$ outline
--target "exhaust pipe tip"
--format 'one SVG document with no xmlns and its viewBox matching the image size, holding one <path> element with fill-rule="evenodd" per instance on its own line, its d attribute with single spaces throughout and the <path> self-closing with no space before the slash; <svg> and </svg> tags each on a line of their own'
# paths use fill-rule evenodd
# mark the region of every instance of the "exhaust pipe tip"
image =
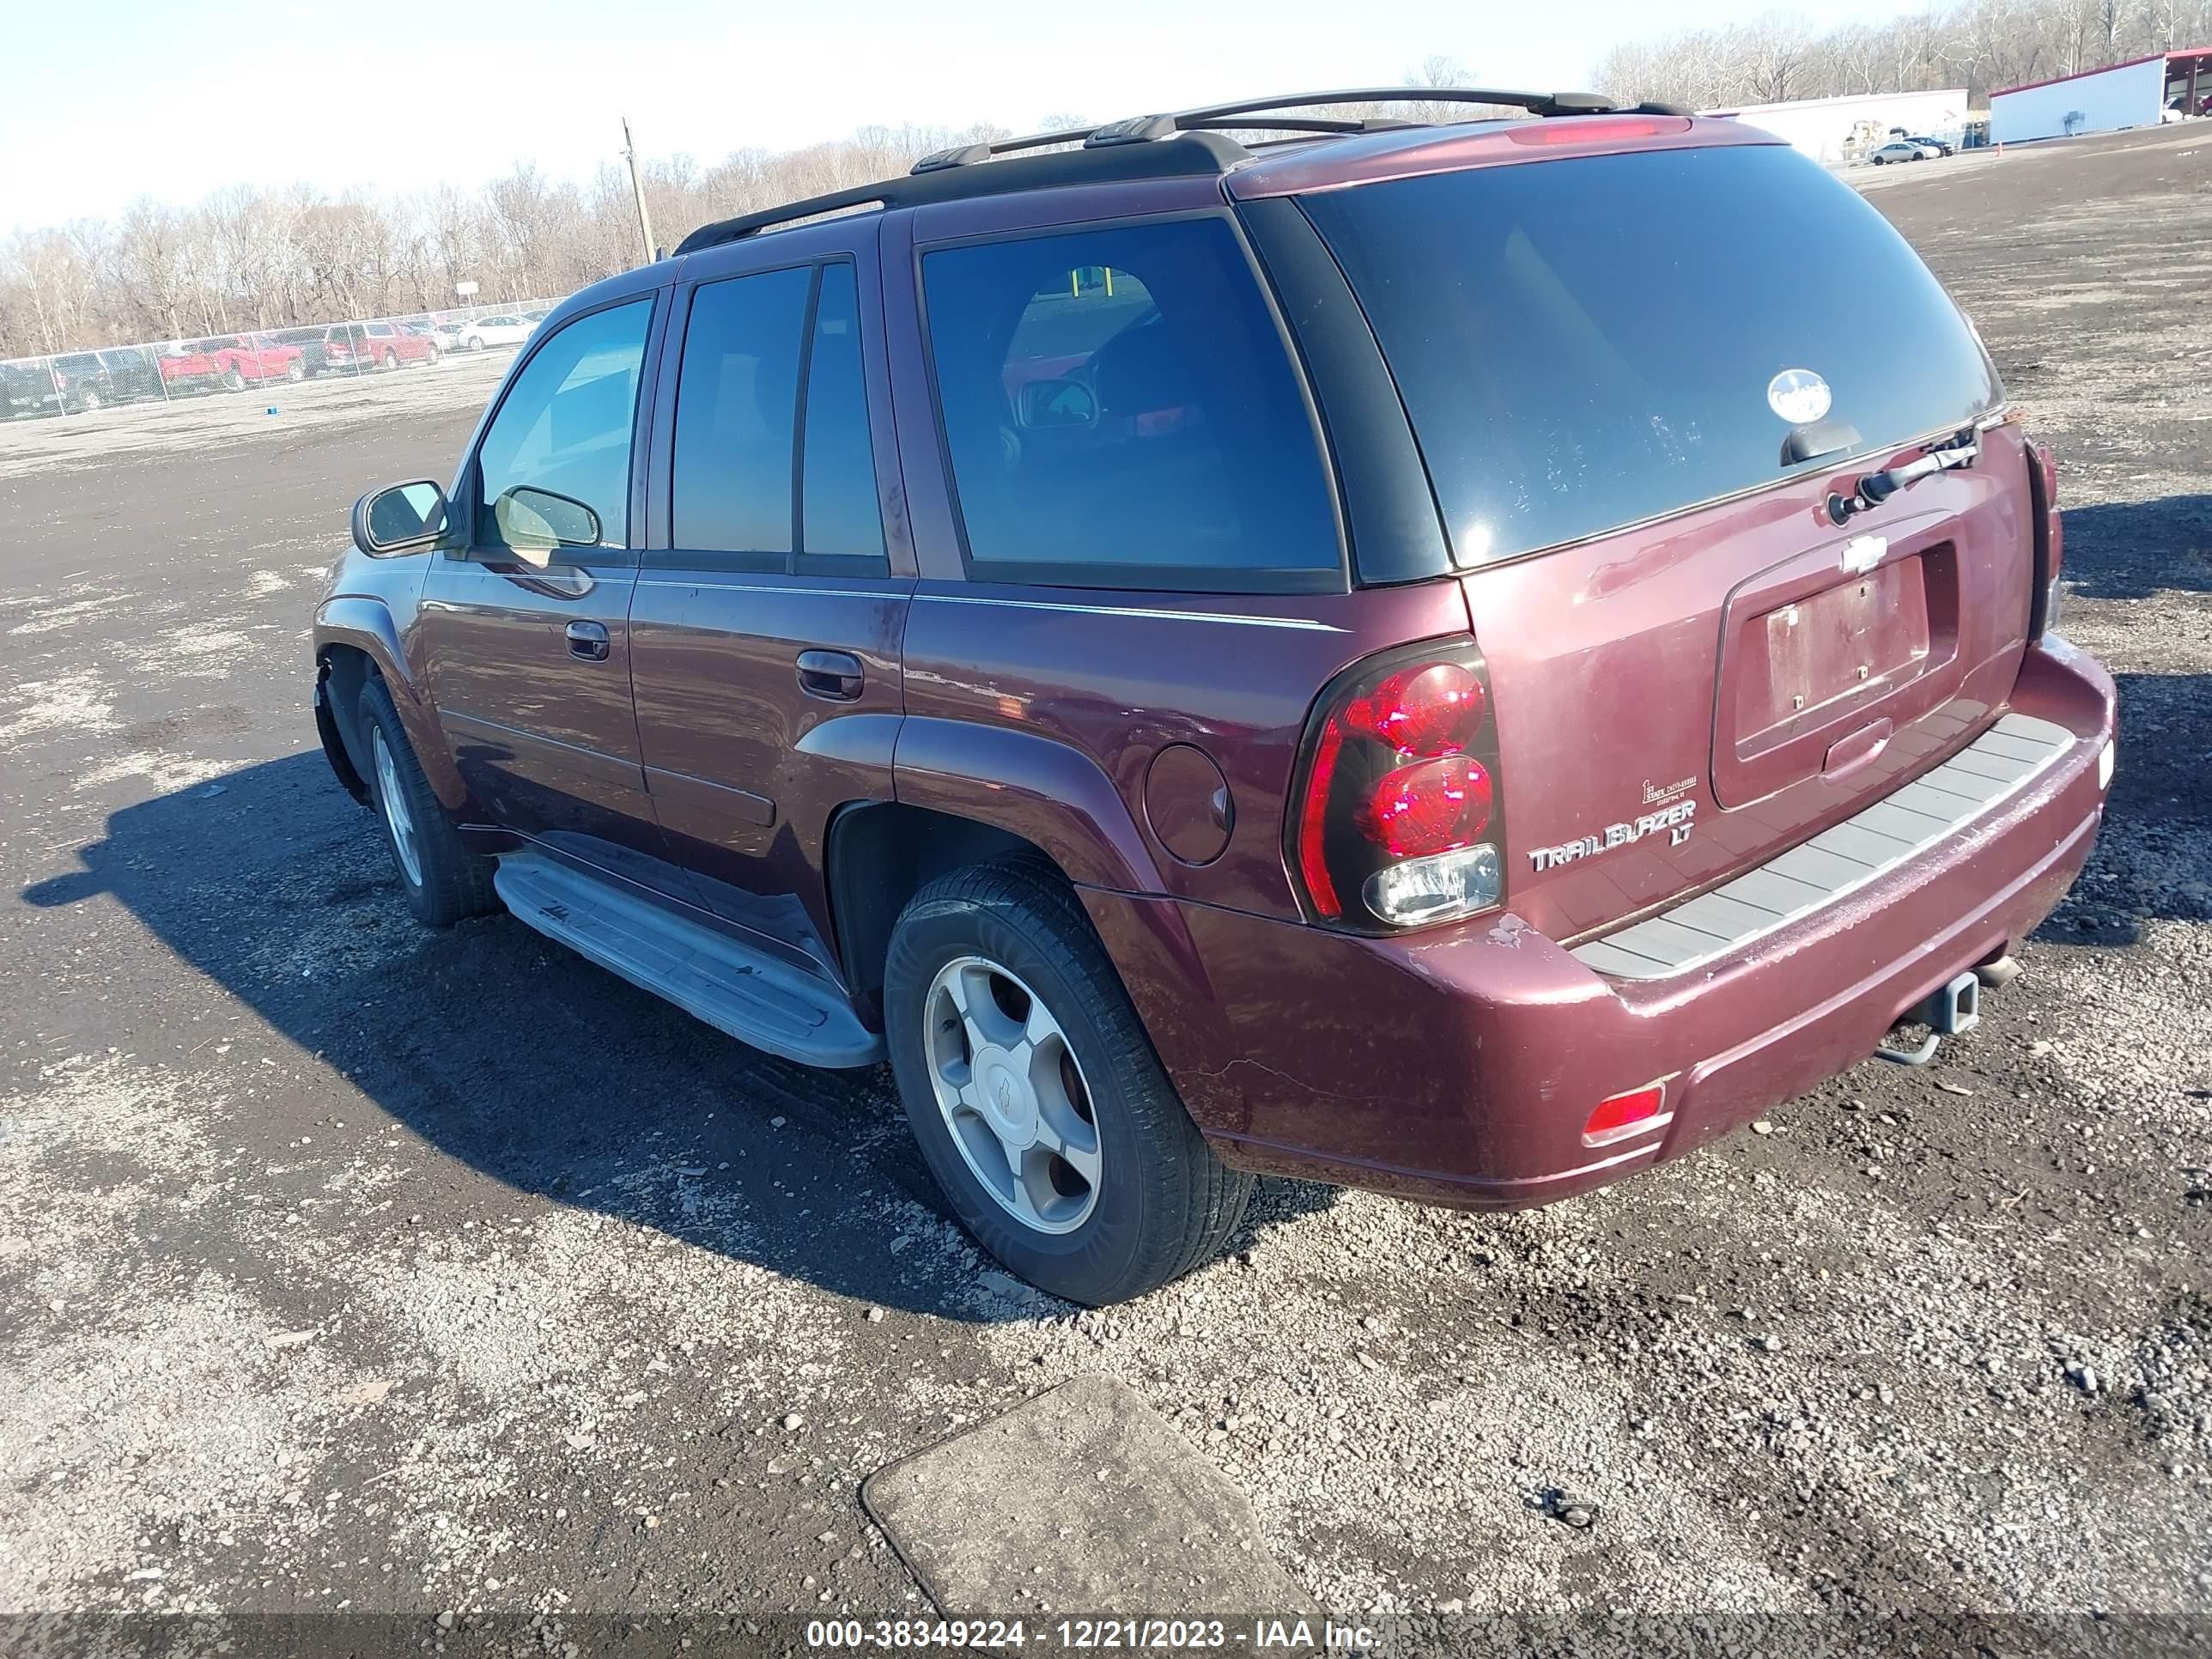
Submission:
<svg viewBox="0 0 2212 1659">
<path fill-rule="evenodd" d="M 1991 988 L 2001 988 L 2010 984 L 2021 975 L 2022 969 L 2021 963 L 2008 953 L 1978 965 L 1973 970 L 1974 975 L 1983 986 Z"/>
</svg>

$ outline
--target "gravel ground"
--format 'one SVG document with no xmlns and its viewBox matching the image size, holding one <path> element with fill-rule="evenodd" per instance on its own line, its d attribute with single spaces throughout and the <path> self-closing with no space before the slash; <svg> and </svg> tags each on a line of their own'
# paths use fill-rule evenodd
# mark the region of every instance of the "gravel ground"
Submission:
<svg viewBox="0 0 2212 1659">
<path fill-rule="evenodd" d="M 1906 168 L 1865 182 L 1965 302 L 2063 471 L 2069 633 L 2120 678 L 2124 738 L 2106 836 L 2085 879 L 2023 953 L 2027 973 L 1926 1072 L 1866 1065 L 1703 1154 L 1547 1211 L 1483 1218 L 1275 1182 L 1224 1260 L 1127 1309 L 1078 1315 L 998 1273 L 939 1212 L 881 1074 L 811 1075 L 734 1045 L 501 917 L 430 936 L 406 916 L 369 822 L 330 781 L 307 723 L 307 615 L 355 494 L 372 481 L 448 472 L 498 365 L 471 363 L 201 416 L 126 412 L 0 433 L 0 503 L 15 530 L 0 604 L 0 1610 L 380 1614 L 404 1640 L 438 1640 L 441 1612 L 535 1645 L 607 1615 L 923 1614 L 927 1604 L 856 1501 L 869 1472 L 1077 1374 L 1121 1377 L 1246 1492 L 1283 1566 L 1332 1612 L 1389 1627 L 1401 1652 L 1458 1651 L 1504 1616 L 1601 1620 L 1521 1627 L 1517 1640 L 1659 1653 L 1705 1639 L 1796 1653 L 1838 1611 L 1914 1616 L 1929 1651 L 2014 1650 L 2047 1615 L 2102 1613 L 2096 1651 L 2177 1650 L 2212 1602 L 2212 138 L 2193 127 Z"/>
</svg>

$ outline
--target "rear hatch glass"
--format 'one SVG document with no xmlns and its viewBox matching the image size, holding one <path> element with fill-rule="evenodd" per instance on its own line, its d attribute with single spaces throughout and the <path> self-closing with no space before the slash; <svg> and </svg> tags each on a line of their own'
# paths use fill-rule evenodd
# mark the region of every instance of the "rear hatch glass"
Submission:
<svg viewBox="0 0 2212 1659">
<path fill-rule="evenodd" d="M 1903 239 L 1856 192 L 1786 146 L 1733 143 L 1462 169 L 1300 197 L 1364 307 L 1416 429 L 1492 679 L 1513 842 L 1507 851 L 1507 902 L 1550 932 L 1585 935 L 1777 854 L 1934 764 L 1996 716 L 2018 674 L 2033 579 L 2026 460 L 2015 428 L 1989 430 L 1977 463 L 1924 481 L 1840 528 L 1823 511 L 1830 487 L 1988 416 L 2002 396 L 1995 370 L 1962 314 Z"/>
<path fill-rule="evenodd" d="M 1735 144 L 1470 169 L 1313 194 L 1300 200 L 1340 262 L 1376 331 L 1414 423 L 1460 562 L 1471 564 L 1588 536 L 1971 422 L 1999 399 L 1997 375 L 1956 307 L 1908 246 L 1857 193 L 1786 147 Z M 1783 445 L 1822 399 L 1827 387 L 1823 453 L 1789 461 Z"/>
</svg>

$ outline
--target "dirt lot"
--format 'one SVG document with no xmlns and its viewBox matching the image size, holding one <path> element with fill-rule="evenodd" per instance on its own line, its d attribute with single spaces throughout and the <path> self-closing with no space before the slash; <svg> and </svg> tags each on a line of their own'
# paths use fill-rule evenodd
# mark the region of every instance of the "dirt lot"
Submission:
<svg viewBox="0 0 2212 1659">
<path fill-rule="evenodd" d="M 736 1046 L 501 917 L 430 936 L 404 911 L 375 836 L 312 748 L 307 619 L 355 495 L 368 483 L 449 471 L 497 365 L 470 364 L 183 419 L 129 413 L 0 433 L 0 506 L 12 528 L 0 611 L 0 1609 L 385 1613 L 405 1639 L 437 1640 L 441 1612 L 550 1646 L 595 1615 L 923 1613 L 927 1603 L 855 1498 L 874 1469 L 1082 1372 L 1121 1376 L 1247 1494 L 1283 1567 L 1331 1611 L 1388 1624 L 1404 1653 L 1457 1647 L 1486 1614 L 1595 1615 L 1574 1644 L 1668 1650 L 1603 1615 L 1771 1615 L 1709 1631 L 1794 1653 L 1832 1610 L 1923 1614 L 1931 1651 L 2021 1646 L 2038 1630 L 2010 1615 L 2105 1612 L 2102 1651 L 2151 1651 L 2212 1607 L 2212 134 L 2194 127 L 1898 170 L 1865 182 L 1962 299 L 2064 469 L 2069 632 L 2119 677 L 2124 731 L 2108 828 L 2086 879 L 2024 953 L 2028 972 L 1925 1073 L 1868 1065 L 1698 1158 L 1553 1210 L 1487 1220 L 1278 1183 L 1230 1256 L 1136 1306 L 1080 1316 L 997 1273 L 939 1213 L 881 1075 L 809 1075 Z M 1546 1512 L 1556 1491 L 1596 1504 L 1587 1530 Z"/>
</svg>

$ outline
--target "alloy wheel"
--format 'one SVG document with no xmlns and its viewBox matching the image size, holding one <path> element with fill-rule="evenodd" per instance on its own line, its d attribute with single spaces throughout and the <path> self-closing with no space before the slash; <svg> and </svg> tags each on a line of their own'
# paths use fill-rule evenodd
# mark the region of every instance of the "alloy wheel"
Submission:
<svg viewBox="0 0 2212 1659">
<path fill-rule="evenodd" d="M 981 956 L 964 954 L 939 970 L 924 1000 L 925 1048 L 935 1100 L 963 1161 L 992 1199 L 1013 1218 L 1036 1233 L 1066 1234 L 1081 1226 L 1096 1207 L 1103 1167 L 1103 1147 L 1089 1087 L 1063 1027 L 1042 1000 L 1010 969 Z"/>
<path fill-rule="evenodd" d="M 377 796 L 392 836 L 395 853 L 410 883 L 419 888 L 423 881 L 421 855 L 410 813 L 404 799 L 392 750 L 380 727 L 372 726 L 373 758 L 377 784 Z"/>
</svg>

